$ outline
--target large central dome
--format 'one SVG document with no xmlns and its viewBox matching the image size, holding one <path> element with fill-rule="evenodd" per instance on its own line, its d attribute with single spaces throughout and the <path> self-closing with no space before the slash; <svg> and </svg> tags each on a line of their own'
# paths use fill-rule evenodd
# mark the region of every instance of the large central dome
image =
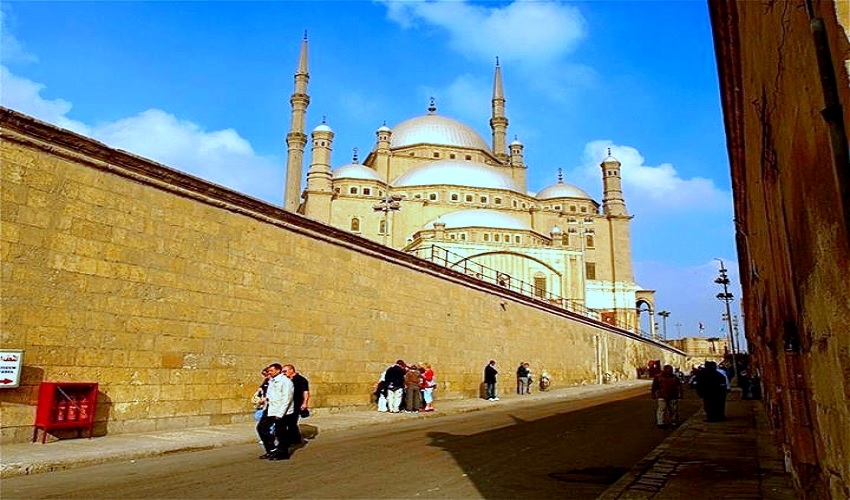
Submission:
<svg viewBox="0 0 850 500">
<path fill-rule="evenodd" d="M 392 184 L 397 188 L 408 187 L 442 185 L 449 185 L 478 188 L 503 189 L 517 192 L 521 192 L 512 179 L 495 168 L 477 162 L 454 160 L 436 160 L 412 169 L 398 177 Z"/>
<path fill-rule="evenodd" d="M 397 148 L 419 144 L 429 144 L 460 147 L 488 151 L 489 147 L 480 135 L 471 128 L 453 119 L 433 114 L 429 114 L 410 119 L 401 123 L 392 129 L 392 134 L 390 144 L 390 148 Z"/>
</svg>

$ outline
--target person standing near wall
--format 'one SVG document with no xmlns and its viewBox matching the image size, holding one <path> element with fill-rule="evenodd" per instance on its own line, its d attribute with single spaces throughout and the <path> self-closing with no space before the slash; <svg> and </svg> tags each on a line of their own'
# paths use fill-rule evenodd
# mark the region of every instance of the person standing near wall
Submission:
<svg viewBox="0 0 850 500">
<path fill-rule="evenodd" d="M 395 364 L 389 367 L 386 371 L 384 376 L 386 384 L 387 396 L 387 405 L 389 413 L 399 413 L 403 394 L 405 382 L 406 365 L 403 360 L 398 360 Z"/>
<path fill-rule="evenodd" d="M 498 401 L 499 399 L 496 395 L 496 390 L 497 376 L 498 372 L 496 368 L 495 369 L 496 361 L 491 359 L 484 370 L 484 381 L 486 389 L 486 393 L 488 401 Z"/>
<path fill-rule="evenodd" d="M 310 397 L 309 388 L 309 381 L 304 376 L 300 374 L 292 364 L 287 364 L 283 366 L 283 373 L 293 382 L 293 413 L 288 419 L 288 425 L 290 434 L 289 443 L 297 446 L 301 445 L 304 441 L 298 425 L 299 418 L 309 416 L 309 401 Z"/>
<path fill-rule="evenodd" d="M 420 364 L 424 370 L 422 373 L 422 395 L 425 405 L 424 411 L 429 412 L 434 411 L 433 400 L 433 392 L 436 387 L 436 379 L 434 371 L 430 363 L 424 362 Z"/>
<path fill-rule="evenodd" d="M 521 361 L 517 368 L 516 374 L 517 380 L 517 385 L 516 392 L 521 395 L 526 393 L 526 389 L 528 385 L 528 377 L 529 371 L 525 362 Z"/>
</svg>

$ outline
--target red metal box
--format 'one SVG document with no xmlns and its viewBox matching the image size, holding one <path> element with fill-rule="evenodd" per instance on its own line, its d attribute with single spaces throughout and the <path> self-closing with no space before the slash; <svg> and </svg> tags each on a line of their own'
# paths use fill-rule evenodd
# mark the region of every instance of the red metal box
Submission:
<svg viewBox="0 0 850 500">
<path fill-rule="evenodd" d="M 39 390 L 38 401 L 33 436 L 33 442 L 37 441 L 38 430 L 43 429 L 42 443 L 45 442 L 47 433 L 56 430 L 77 429 L 78 433 L 83 429 L 88 429 L 91 439 L 95 415 L 98 387 L 98 383 L 62 382 L 41 382 Z"/>
</svg>

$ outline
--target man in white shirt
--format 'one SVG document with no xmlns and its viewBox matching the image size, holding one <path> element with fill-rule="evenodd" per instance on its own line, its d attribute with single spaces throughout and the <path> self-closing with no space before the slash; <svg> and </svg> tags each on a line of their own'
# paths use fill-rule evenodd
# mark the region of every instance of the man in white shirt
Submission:
<svg viewBox="0 0 850 500">
<path fill-rule="evenodd" d="M 267 452 L 259 458 L 273 460 L 289 460 L 288 442 L 287 438 L 288 432 L 285 416 L 294 413 L 293 401 L 294 387 L 292 381 L 282 373 L 282 364 L 274 363 L 267 368 L 270 378 L 266 393 L 266 399 L 267 403 L 265 412 L 257 426 L 257 431 Z M 274 436 L 269 430 L 274 424 Z M 278 442 L 275 447 L 275 438 Z"/>
</svg>

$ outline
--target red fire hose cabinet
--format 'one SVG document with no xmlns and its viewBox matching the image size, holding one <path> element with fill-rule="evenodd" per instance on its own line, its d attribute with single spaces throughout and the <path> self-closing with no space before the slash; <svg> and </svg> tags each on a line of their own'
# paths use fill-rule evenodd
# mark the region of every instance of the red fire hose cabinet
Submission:
<svg viewBox="0 0 850 500">
<path fill-rule="evenodd" d="M 37 442 L 38 430 L 43 429 L 42 443 L 45 442 L 47 433 L 55 430 L 76 429 L 79 436 L 80 430 L 87 429 L 91 439 L 94 422 L 98 387 L 98 383 L 62 382 L 42 382 L 39 389 L 38 402 L 34 427 L 33 442 Z"/>
</svg>

